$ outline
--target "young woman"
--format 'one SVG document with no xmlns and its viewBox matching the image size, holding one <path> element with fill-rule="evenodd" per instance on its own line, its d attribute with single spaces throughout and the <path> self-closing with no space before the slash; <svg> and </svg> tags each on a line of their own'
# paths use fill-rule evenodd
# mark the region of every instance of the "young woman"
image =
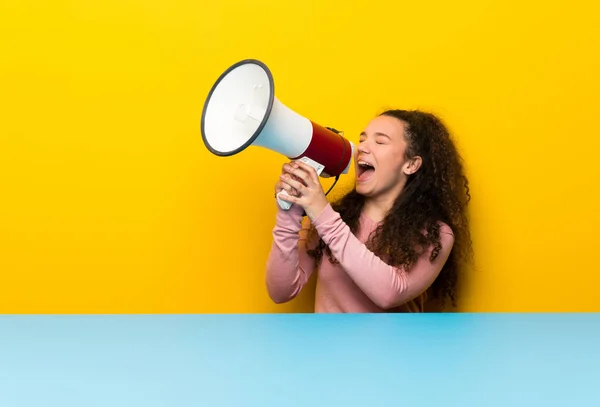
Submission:
<svg viewBox="0 0 600 407">
<path fill-rule="evenodd" d="M 267 263 L 266 282 L 269 295 L 276 304 L 286 302 L 296 297 L 305 286 L 312 274 L 317 271 L 315 312 L 420 312 L 440 310 L 449 299 L 455 307 L 455 291 L 459 268 L 471 253 L 470 236 L 466 208 L 470 197 L 467 177 L 463 173 L 462 161 L 445 126 L 433 114 L 417 111 L 389 110 L 374 118 L 365 129 L 355 150 L 356 183 L 354 189 L 333 205 L 328 203 L 314 168 L 300 162 L 285 163 L 281 177 L 275 187 L 276 194 L 285 188 L 289 195 L 279 196 L 293 204 L 289 211 L 278 210 L 273 235 L 274 239 Z"/>
</svg>

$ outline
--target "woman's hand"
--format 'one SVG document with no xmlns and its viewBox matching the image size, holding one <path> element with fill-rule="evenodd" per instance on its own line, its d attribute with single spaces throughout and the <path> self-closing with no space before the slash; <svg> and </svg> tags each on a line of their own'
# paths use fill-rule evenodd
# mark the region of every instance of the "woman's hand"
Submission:
<svg viewBox="0 0 600 407">
<path fill-rule="evenodd" d="M 283 166 L 283 172 L 277 185 L 288 192 L 288 195 L 283 194 L 279 196 L 280 199 L 303 207 L 308 217 L 312 220 L 316 219 L 328 204 L 324 191 L 319 181 L 319 177 L 314 168 L 300 161 L 293 161 Z"/>
<path fill-rule="evenodd" d="M 290 185 L 284 181 L 288 176 L 297 181 L 301 180 L 295 176 L 291 171 L 293 170 L 294 161 L 289 162 L 291 163 L 287 163 L 282 166 L 282 170 L 280 178 L 275 185 L 275 195 L 279 194 L 281 191 L 285 190 L 289 196 L 299 196 L 298 191 Z"/>
</svg>

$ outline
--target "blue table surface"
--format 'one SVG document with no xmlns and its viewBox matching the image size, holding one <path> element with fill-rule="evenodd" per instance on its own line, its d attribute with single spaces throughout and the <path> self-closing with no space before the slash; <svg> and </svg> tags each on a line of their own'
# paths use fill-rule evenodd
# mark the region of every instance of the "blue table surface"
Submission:
<svg viewBox="0 0 600 407">
<path fill-rule="evenodd" d="M 60 315 L 53 316 L 13 315 L 0 316 L 0 407 L 51 406 L 145 406 L 207 406 L 447 406 L 599 406 L 600 399 L 600 314 L 513 314 L 339 315 Z"/>
</svg>

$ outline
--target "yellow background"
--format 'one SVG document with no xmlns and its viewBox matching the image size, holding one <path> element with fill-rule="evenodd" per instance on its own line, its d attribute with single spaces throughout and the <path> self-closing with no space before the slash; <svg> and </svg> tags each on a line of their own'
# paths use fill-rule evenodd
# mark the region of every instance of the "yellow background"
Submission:
<svg viewBox="0 0 600 407">
<path fill-rule="evenodd" d="M 264 273 L 276 208 L 271 195 L 284 158 L 258 147 L 227 159 L 211 156 L 202 144 L 199 127 L 202 105 L 212 83 L 223 70 L 240 59 L 257 58 L 267 63 L 274 73 L 277 97 L 292 109 L 324 125 L 343 129 L 353 142 L 369 119 L 385 107 L 422 108 L 440 114 L 455 134 L 467 164 L 473 195 L 471 212 L 477 270 L 471 270 L 462 287 L 461 309 L 467 311 L 600 311 L 597 299 L 600 282 L 598 261 L 600 224 L 598 100 L 600 93 L 599 6 L 584 1 L 322 1 L 213 1 L 169 0 L 43 1 L 1 0 L 0 13 L 0 312 L 312 312 L 312 295 L 308 290 L 292 303 L 278 306 L 270 302 L 264 286 Z M 351 177 L 344 178 L 337 192 L 349 187 Z"/>
</svg>

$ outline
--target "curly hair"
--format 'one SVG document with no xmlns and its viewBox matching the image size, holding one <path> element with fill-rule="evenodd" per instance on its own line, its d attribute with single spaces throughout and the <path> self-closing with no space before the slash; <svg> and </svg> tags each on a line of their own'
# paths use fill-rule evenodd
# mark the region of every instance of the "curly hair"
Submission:
<svg viewBox="0 0 600 407">
<path fill-rule="evenodd" d="M 471 197 L 469 191 L 469 184 L 463 168 L 463 161 L 446 127 L 439 118 L 430 113 L 414 110 L 388 110 L 380 114 L 398 119 L 404 124 L 406 146 L 405 157 L 409 159 L 419 155 L 422 159 L 421 168 L 409 177 L 403 190 L 384 219 L 368 240 L 367 245 L 375 254 L 385 258 L 388 264 L 397 267 L 402 267 L 409 272 L 425 248 L 434 246 L 429 260 L 433 260 L 438 256 L 441 249 L 440 234 L 440 222 L 446 223 L 453 231 L 455 242 L 449 257 L 439 275 L 429 289 L 432 301 L 445 306 L 448 299 L 456 308 L 456 289 L 460 268 L 463 262 L 468 262 L 472 253 L 469 223 L 466 209 Z M 356 234 L 365 198 L 353 188 L 350 192 L 332 205 L 352 232 Z M 337 263 L 326 244 L 320 239 L 315 249 L 308 251 L 310 255 L 320 261 L 326 252 L 330 262 Z"/>
</svg>

